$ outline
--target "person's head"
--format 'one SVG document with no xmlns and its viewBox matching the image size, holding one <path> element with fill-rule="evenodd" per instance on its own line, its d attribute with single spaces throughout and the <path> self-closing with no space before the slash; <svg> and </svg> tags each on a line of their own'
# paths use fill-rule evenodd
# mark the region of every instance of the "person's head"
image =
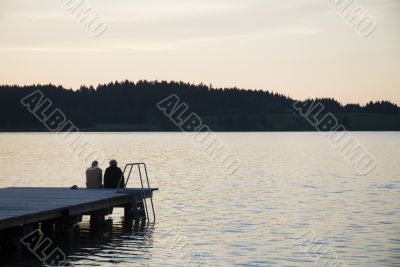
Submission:
<svg viewBox="0 0 400 267">
<path fill-rule="evenodd" d="M 113 159 L 113 161 L 112 159 L 109 163 L 111 168 L 112 167 L 117 167 L 117 161 Z"/>
<path fill-rule="evenodd" d="M 98 165 L 98 161 L 93 161 L 92 163 L 92 167 L 97 167 Z"/>
</svg>

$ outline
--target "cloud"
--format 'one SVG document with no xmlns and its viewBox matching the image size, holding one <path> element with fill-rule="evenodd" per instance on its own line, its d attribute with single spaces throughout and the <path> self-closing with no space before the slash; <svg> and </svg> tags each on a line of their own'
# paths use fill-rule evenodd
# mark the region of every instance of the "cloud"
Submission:
<svg viewBox="0 0 400 267">
<path fill-rule="evenodd" d="M 60 46 L 48 47 L 44 46 L 39 47 L 35 46 L 27 46 L 23 47 L 21 46 L 17 46 L 15 47 L 0 47 L 0 51 L 15 51 L 36 52 L 50 52 L 73 53 L 77 52 L 88 53 L 99 53 L 104 52 L 104 49 L 94 48 L 71 47 L 64 47 Z"/>
<path fill-rule="evenodd" d="M 105 45 L 94 47 L 93 46 L 83 47 L 85 46 L 79 47 L 53 46 L 6 46 L 0 47 L 0 51 L 10 51 L 33 52 L 39 52 L 62 53 L 101 53 L 114 52 L 117 50 L 145 51 L 162 51 L 171 49 L 177 46 L 175 43 L 167 42 L 158 42 L 150 43 L 152 42 L 144 43 L 131 43 L 127 42 L 123 43 L 118 43 L 110 42 Z"/>
</svg>

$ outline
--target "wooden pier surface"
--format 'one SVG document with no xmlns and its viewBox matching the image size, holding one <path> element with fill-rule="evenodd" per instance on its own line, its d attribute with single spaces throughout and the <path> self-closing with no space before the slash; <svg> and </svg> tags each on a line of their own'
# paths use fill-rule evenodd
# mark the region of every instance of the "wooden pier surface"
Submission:
<svg viewBox="0 0 400 267">
<path fill-rule="evenodd" d="M 142 200 L 143 196 L 147 199 L 158 188 L 144 189 L 127 189 L 123 189 L 118 192 L 114 189 L 80 189 L 74 190 L 67 188 L 15 188 L 8 188 L 0 189 L 0 230 L 26 224 L 40 222 L 46 220 L 85 214 L 97 210 L 121 206 L 131 202 L 134 195 Z"/>
</svg>

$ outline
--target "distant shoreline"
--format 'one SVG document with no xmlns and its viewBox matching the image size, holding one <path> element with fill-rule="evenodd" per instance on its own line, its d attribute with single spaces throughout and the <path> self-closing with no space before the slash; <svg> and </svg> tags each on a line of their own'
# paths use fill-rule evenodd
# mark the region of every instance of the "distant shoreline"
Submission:
<svg viewBox="0 0 400 267">
<path fill-rule="evenodd" d="M 247 125 L 247 127 L 231 127 L 233 128 L 222 127 L 216 122 L 218 118 L 208 117 L 202 118 L 204 122 L 212 132 L 316 132 L 318 130 L 308 123 L 304 118 L 299 115 L 275 114 L 268 116 L 268 124 L 263 126 L 257 125 Z M 400 131 L 400 115 L 394 114 L 334 114 L 347 131 L 353 131 L 357 132 L 364 131 L 374 131 L 378 132 L 387 131 Z M 164 127 L 158 125 L 144 124 L 105 123 L 100 123 L 92 126 L 80 125 L 76 125 L 80 132 L 143 132 L 181 132 L 180 128 L 172 124 Z M 51 132 L 43 124 L 43 127 L 11 127 L 7 128 L 0 125 L 0 132 Z M 59 132 L 68 132 L 68 128 L 64 128 Z"/>
<path fill-rule="evenodd" d="M 308 132 L 321 130 L 376 131 L 400 131 L 400 107 L 387 101 L 370 102 L 364 106 L 357 104 L 343 105 L 332 98 L 297 101 L 286 96 L 272 92 L 231 88 L 221 88 L 217 89 L 203 85 L 193 85 L 180 82 L 155 82 L 142 81 L 136 82 L 124 81 L 100 85 L 96 88 L 81 87 L 77 92 L 50 85 L 20 86 L 0 86 L 0 132 L 42 132 L 55 131 L 106 132 L 174 132 L 185 131 L 242 132 Z"/>
<path fill-rule="evenodd" d="M 78 132 L 85 133 L 180 133 L 183 131 L 177 130 L 152 130 L 148 129 L 138 130 L 131 130 L 127 129 L 125 130 L 103 129 L 83 129 Z M 210 131 L 217 133 L 274 133 L 283 132 L 281 133 L 298 132 L 320 132 L 315 130 L 257 130 L 250 130 L 246 131 L 238 130 L 227 130 L 223 131 L 222 130 L 218 131 Z M 5 129 L 1 130 L 0 129 L 0 133 L 56 133 L 58 132 L 53 132 L 42 129 Z M 400 132 L 400 130 L 393 130 L 389 129 L 385 130 L 351 130 L 350 128 L 349 132 Z M 66 131 L 58 131 L 61 132 L 68 132 Z M 328 130 L 324 132 L 329 132 Z"/>
</svg>

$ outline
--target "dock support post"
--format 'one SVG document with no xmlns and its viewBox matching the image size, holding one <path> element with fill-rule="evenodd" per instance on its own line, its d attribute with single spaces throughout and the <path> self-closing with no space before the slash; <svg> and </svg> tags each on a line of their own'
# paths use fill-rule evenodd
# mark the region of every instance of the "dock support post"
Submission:
<svg viewBox="0 0 400 267">
<path fill-rule="evenodd" d="M 95 234 L 105 227 L 105 211 L 103 210 L 97 210 L 99 211 L 95 211 L 90 214 L 90 229 L 91 233 Z"/>
<path fill-rule="evenodd" d="M 137 202 L 139 214 L 139 218 L 145 220 L 147 219 L 146 212 L 144 204 L 145 199 L 143 197 L 140 202 L 139 200 L 138 204 Z"/>
<path fill-rule="evenodd" d="M 130 203 L 126 204 L 124 207 L 124 217 L 126 221 L 131 220 L 135 220 L 139 219 L 138 207 L 137 203 L 137 199 L 136 195 L 132 195 Z"/>
<path fill-rule="evenodd" d="M 24 232 L 22 228 L 18 227 L 14 230 L 14 235 L 12 239 L 12 246 L 15 250 L 16 254 L 16 258 L 20 261 L 22 260 L 22 248 L 21 239 L 23 236 L 23 232 Z"/>
<path fill-rule="evenodd" d="M 134 218 L 134 212 L 132 204 L 128 204 L 124 206 L 124 219 L 126 220 L 130 220 Z"/>
<path fill-rule="evenodd" d="M 55 233 L 57 237 L 60 237 L 69 244 L 73 244 L 74 242 L 79 240 L 80 228 L 79 229 L 80 216 L 75 216 L 71 217 L 65 217 L 56 221 L 55 224 Z"/>
<path fill-rule="evenodd" d="M 131 228 L 133 224 L 134 231 L 138 231 L 139 227 L 143 227 L 145 226 L 147 217 L 146 214 L 144 199 L 137 195 L 132 195 L 131 197 L 131 201 L 127 204 L 124 207 L 124 222 L 125 228 Z"/>
<path fill-rule="evenodd" d="M 52 221 L 45 221 L 41 223 L 41 230 L 44 235 L 48 237 L 53 238 L 54 234 L 54 222 Z"/>
<path fill-rule="evenodd" d="M 25 232 L 25 227 L 21 226 L 17 227 L 13 227 L 1 232 L 1 236 L 0 242 L 1 250 L 9 255 L 11 259 L 15 259 L 18 263 L 21 263 L 22 259 L 22 247 L 21 240 L 24 236 Z"/>
<path fill-rule="evenodd" d="M 73 229 L 74 241 L 76 242 L 80 242 L 80 236 L 81 232 L 80 229 L 80 225 L 79 223 L 75 225 Z"/>
<path fill-rule="evenodd" d="M 147 217 L 146 216 L 146 212 L 145 208 L 144 203 L 145 200 L 142 198 L 138 200 L 138 196 L 133 194 L 131 202 L 125 205 L 124 208 L 124 221 L 126 226 L 129 227 L 129 223 L 127 222 L 131 222 L 134 221 L 134 227 L 136 230 L 139 226 L 142 227 L 145 225 Z"/>
</svg>

